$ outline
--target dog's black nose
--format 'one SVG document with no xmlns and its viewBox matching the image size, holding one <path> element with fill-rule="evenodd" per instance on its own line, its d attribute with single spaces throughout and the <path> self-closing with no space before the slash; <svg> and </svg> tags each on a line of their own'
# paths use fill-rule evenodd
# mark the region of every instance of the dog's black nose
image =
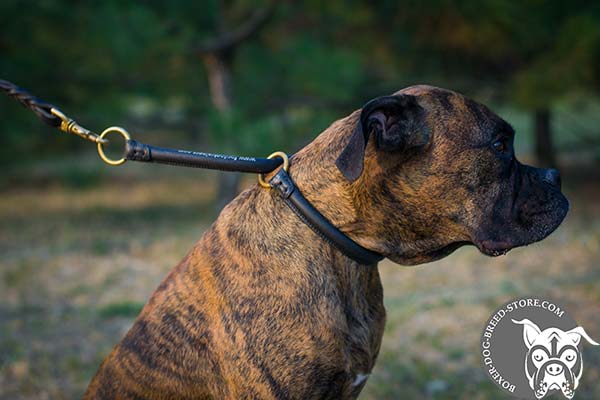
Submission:
<svg viewBox="0 0 600 400">
<path fill-rule="evenodd" d="M 557 363 L 552 363 L 546 366 L 546 372 L 551 375 L 555 376 L 558 375 L 563 372 L 563 366 Z"/>
<path fill-rule="evenodd" d="M 561 179 L 559 171 L 555 169 L 547 169 L 545 170 L 544 171 L 543 177 L 542 179 L 548 183 L 552 185 L 556 186 L 561 189 Z"/>
</svg>

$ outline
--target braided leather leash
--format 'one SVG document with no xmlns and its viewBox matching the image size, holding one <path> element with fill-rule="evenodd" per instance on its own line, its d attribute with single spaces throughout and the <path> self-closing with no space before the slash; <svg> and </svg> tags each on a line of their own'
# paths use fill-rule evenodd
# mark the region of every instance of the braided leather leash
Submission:
<svg viewBox="0 0 600 400">
<path fill-rule="evenodd" d="M 49 125 L 55 127 L 59 127 L 62 121 L 58 116 L 52 114 L 51 110 L 55 106 L 40 100 L 26 91 L 12 83 L 5 80 L 0 80 L 0 89 L 6 93 L 6 94 L 19 102 L 24 106 L 32 111 L 43 121 Z"/>
</svg>

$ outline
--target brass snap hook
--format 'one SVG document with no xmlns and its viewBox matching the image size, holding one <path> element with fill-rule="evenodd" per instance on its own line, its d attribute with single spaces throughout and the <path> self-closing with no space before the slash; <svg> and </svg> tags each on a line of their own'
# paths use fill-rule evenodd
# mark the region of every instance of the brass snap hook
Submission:
<svg viewBox="0 0 600 400">
<path fill-rule="evenodd" d="M 61 120 L 60 129 L 65 132 L 77 135 L 87 140 L 100 144 L 106 144 L 109 142 L 96 134 L 80 125 L 74 120 L 68 117 L 63 113 L 59 110 L 55 108 L 51 108 L 50 112 Z"/>
<path fill-rule="evenodd" d="M 107 157 L 104 151 L 103 147 L 103 143 L 99 141 L 97 144 L 97 150 L 100 157 L 105 163 L 114 166 L 118 166 L 124 164 L 127 160 L 123 158 L 117 160 L 113 160 Z M 106 135 L 112 132 L 115 132 L 121 135 L 124 139 L 126 141 L 130 140 L 130 136 L 128 132 L 123 128 L 114 126 L 108 128 L 103 131 L 99 137 L 100 139 L 104 139 Z"/>
<path fill-rule="evenodd" d="M 289 166 L 289 161 L 288 156 L 284 152 L 278 151 L 273 153 L 266 158 L 271 159 L 275 157 L 279 157 L 282 158 L 283 162 L 283 168 L 285 172 L 288 172 Z M 264 180 L 263 175 L 264 174 L 258 174 L 258 181 L 261 187 L 266 188 L 271 188 L 271 186 Z"/>
</svg>

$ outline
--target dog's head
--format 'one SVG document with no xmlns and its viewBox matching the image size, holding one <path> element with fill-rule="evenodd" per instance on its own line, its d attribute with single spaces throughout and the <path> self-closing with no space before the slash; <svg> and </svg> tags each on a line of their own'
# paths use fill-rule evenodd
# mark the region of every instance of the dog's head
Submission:
<svg viewBox="0 0 600 400">
<path fill-rule="evenodd" d="M 571 399 L 582 375 L 582 358 L 578 346 L 582 337 L 595 346 L 599 344 L 590 338 L 582 327 L 577 327 L 567 331 L 552 327 L 541 331 L 537 325 L 528 319 L 524 319 L 520 321 L 511 320 L 516 324 L 523 325 L 523 339 L 528 350 L 525 359 L 525 371 L 531 388 L 535 394 L 536 398 L 541 399 L 550 391 L 562 391 L 565 397 Z"/>
<path fill-rule="evenodd" d="M 513 148 L 514 130 L 509 124 L 485 107 L 457 93 L 429 86 L 413 86 L 391 95 L 375 99 L 364 105 L 352 134 L 336 161 L 336 165 L 349 184 L 363 226 L 356 228 L 372 247 L 394 261 L 403 264 L 415 264 L 432 261 L 444 257 L 464 244 L 475 244 L 482 253 L 494 256 L 506 253 L 510 249 L 542 240 L 558 227 L 568 211 L 568 202 L 561 192 L 558 171 L 526 166 L 517 161 Z"/>
</svg>

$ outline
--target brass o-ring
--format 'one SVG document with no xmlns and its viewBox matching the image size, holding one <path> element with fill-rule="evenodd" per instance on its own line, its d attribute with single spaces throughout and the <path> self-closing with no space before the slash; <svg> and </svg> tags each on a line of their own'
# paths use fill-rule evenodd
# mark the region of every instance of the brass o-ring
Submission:
<svg viewBox="0 0 600 400">
<path fill-rule="evenodd" d="M 122 158 L 117 160 L 113 160 L 107 157 L 104 151 L 102 142 L 97 142 L 97 150 L 100 157 L 104 162 L 112 166 L 116 166 L 121 165 L 127 161 L 125 158 Z M 130 136 L 126 130 L 120 127 L 113 126 L 106 129 L 100 134 L 100 139 L 104 139 L 104 138 L 108 133 L 115 132 L 119 133 L 126 141 L 130 140 Z"/>
<path fill-rule="evenodd" d="M 288 156 L 284 152 L 278 151 L 273 153 L 266 158 L 271 159 L 275 157 L 279 157 L 282 158 L 283 162 L 283 168 L 285 172 L 288 172 L 289 166 L 289 160 Z M 260 185 L 261 186 L 265 188 L 271 188 L 271 186 L 264 180 L 263 175 L 264 174 L 258 174 L 258 181 Z"/>
</svg>

